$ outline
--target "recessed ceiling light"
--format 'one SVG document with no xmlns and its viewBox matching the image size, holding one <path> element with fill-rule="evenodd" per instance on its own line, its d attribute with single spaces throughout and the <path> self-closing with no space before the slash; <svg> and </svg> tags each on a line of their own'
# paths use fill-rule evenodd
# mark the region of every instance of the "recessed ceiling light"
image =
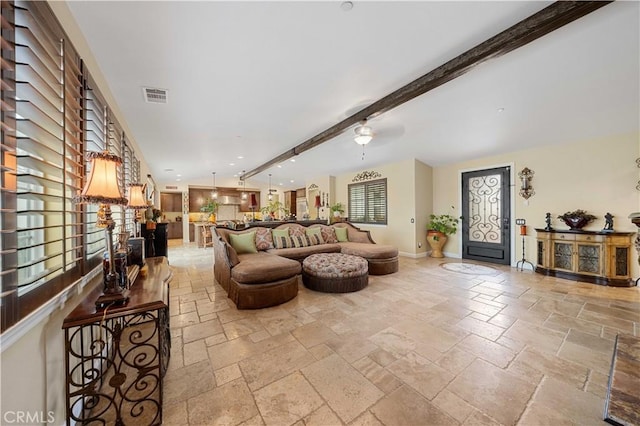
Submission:
<svg viewBox="0 0 640 426">
<path fill-rule="evenodd" d="M 297 161 L 294 159 L 289 160 L 292 162 L 293 162 Z"/>
<path fill-rule="evenodd" d="M 505 108 L 499 108 L 498 107 L 497 112 L 500 113 L 504 112 Z"/>
<path fill-rule="evenodd" d="M 343 1 L 340 6 L 343 11 L 348 11 L 352 10 L 353 6 L 353 3 L 350 1 Z"/>
<path fill-rule="evenodd" d="M 242 159 L 245 157 L 241 156 L 237 156 L 237 159 Z"/>
<path fill-rule="evenodd" d="M 294 182 L 293 178 L 291 181 L 290 179 L 290 183 L 294 183 Z"/>
<path fill-rule="evenodd" d="M 235 163 L 229 163 L 229 166 L 235 166 Z"/>
<path fill-rule="evenodd" d="M 182 180 L 179 178 L 175 180 L 178 182 L 179 182 Z"/>
<path fill-rule="evenodd" d="M 175 175 L 178 177 L 179 177 L 183 176 L 180 174 Z"/>
<path fill-rule="evenodd" d="M 175 170 L 171 168 L 167 168 L 166 170 L 165 168 L 165 172 L 171 172 Z"/>
<path fill-rule="evenodd" d="M 277 165 L 278 168 L 282 168 L 282 165 L 278 164 L 280 165 Z"/>
<path fill-rule="evenodd" d="M 283 183 L 281 182 L 280 181 L 279 186 L 283 186 Z"/>
</svg>

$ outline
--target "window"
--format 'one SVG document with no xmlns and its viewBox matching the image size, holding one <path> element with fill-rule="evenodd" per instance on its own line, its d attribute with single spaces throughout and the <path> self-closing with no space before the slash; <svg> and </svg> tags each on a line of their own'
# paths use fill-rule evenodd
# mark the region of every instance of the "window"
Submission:
<svg viewBox="0 0 640 426">
<path fill-rule="evenodd" d="M 380 179 L 378 180 L 352 184 L 348 185 L 348 200 L 349 198 L 348 216 L 350 221 L 356 223 L 383 224 L 387 224 L 387 179 Z"/>
<path fill-rule="evenodd" d="M 0 288 L 0 303 L 3 331 L 54 297 L 67 286 L 100 264 L 105 247 L 104 230 L 96 228 L 97 206 L 74 204 L 72 199 L 82 188 L 88 174 L 87 152 L 108 149 L 127 161 L 127 170 L 121 169 L 119 179 L 122 189 L 139 174 L 139 164 L 133 152 L 125 146 L 124 134 L 79 56 L 75 51 L 46 2 L 16 1 L 2 1 L 1 7 L 3 32 L 0 107 L 2 118 L 2 140 L 0 202 Z M 126 214 L 118 209 L 117 224 L 121 225 Z"/>
</svg>

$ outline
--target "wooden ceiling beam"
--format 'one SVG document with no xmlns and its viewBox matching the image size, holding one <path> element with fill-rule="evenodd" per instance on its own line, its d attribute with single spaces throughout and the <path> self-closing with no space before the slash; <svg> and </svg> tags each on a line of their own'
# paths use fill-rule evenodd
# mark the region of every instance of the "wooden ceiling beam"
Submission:
<svg viewBox="0 0 640 426">
<path fill-rule="evenodd" d="M 247 179 L 293 157 L 318 146 L 332 139 L 358 123 L 386 112 L 470 71 L 487 60 L 501 56 L 529 43 L 612 2 L 613 1 L 558 1 L 545 8 L 492 37 L 391 93 L 334 125 L 261 165 L 245 173 L 241 179 Z"/>
</svg>

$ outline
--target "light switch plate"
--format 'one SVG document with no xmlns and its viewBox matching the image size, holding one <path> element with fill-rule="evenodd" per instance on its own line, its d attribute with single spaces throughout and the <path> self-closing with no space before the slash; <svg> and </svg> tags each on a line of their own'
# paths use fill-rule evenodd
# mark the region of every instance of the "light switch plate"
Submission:
<svg viewBox="0 0 640 426">
<path fill-rule="evenodd" d="M 515 225 L 524 225 L 526 224 L 526 220 L 524 219 L 516 219 L 515 223 L 517 224 Z"/>
</svg>

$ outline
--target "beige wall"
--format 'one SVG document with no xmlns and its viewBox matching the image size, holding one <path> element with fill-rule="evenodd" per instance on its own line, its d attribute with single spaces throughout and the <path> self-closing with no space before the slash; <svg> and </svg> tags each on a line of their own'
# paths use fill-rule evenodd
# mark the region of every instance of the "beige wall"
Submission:
<svg viewBox="0 0 640 426">
<path fill-rule="evenodd" d="M 366 171 L 375 171 L 381 174 L 383 178 L 387 178 L 387 187 L 388 221 L 387 225 L 357 225 L 362 229 L 369 230 L 374 240 L 378 243 L 397 246 L 401 254 L 411 256 L 424 256 L 426 239 L 425 240 L 426 219 L 431 212 L 431 202 L 432 188 L 430 167 L 414 159 L 371 168 Z M 341 202 L 348 207 L 348 186 L 356 175 L 366 170 L 358 170 L 353 172 L 337 176 L 335 182 L 335 202 Z M 418 241 L 422 247 L 418 249 Z"/>
<path fill-rule="evenodd" d="M 604 225 L 603 216 L 609 211 L 614 217 L 614 228 L 618 231 L 637 231 L 636 227 L 627 218 L 630 213 L 639 209 L 640 193 L 636 188 L 638 180 L 638 170 L 634 160 L 640 156 L 639 134 L 633 134 L 556 146 L 532 149 L 433 168 L 434 209 L 436 213 L 449 211 L 452 204 L 460 214 L 460 175 L 462 171 L 487 168 L 511 163 L 515 166 L 511 173 L 515 178 L 515 197 L 512 228 L 515 232 L 515 218 L 525 218 L 528 228 L 526 246 L 527 260 L 534 261 L 536 252 L 534 228 L 545 227 L 545 213 L 550 212 L 553 218 L 552 227 L 559 229 L 568 229 L 556 216 L 569 210 L 583 209 L 599 217 L 585 229 L 590 230 L 601 230 Z M 536 172 L 531 183 L 536 193 L 527 202 L 518 195 L 519 185 L 517 175 L 525 166 Z M 456 238 L 450 238 L 444 251 L 455 256 L 461 256 L 461 236 L 459 231 Z M 520 259 L 522 251 L 521 238 L 516 236 L 515 262 Z M 634 277 L 638 275 L 638 262 L 633 262 Z"/>
</svg>

